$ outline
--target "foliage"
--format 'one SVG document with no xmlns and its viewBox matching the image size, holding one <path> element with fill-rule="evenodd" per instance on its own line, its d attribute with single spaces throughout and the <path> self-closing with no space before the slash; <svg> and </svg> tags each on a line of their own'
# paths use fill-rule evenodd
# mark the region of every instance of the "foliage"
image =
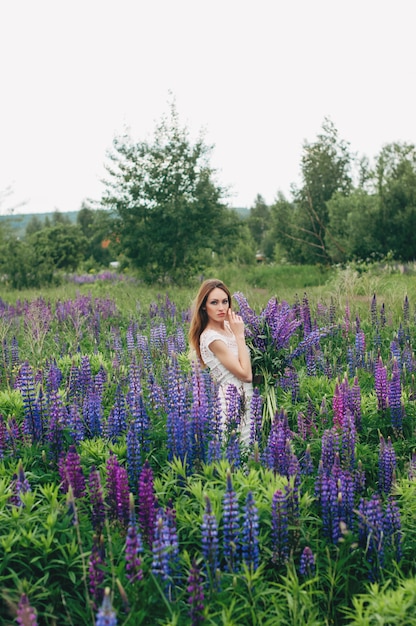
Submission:
<svg viewBox="0 0 416 626">
<path fill-rule="evenodd" d="M 213 173 L 208 161 L 209 148 L 200 137 L 193 145 L 189 138 L 188 128 L 180 126 L 176 110 L 172 103 L 169 119 L 164 118 L 157 127 L 152 142 L 135 143 L 127 136 L 115 138 L 107 169 L 109 176 L 106 182 L 106 190 L 101 201 L 102 206 L 113 210 L 117 217 L 117 233 L 126 255 L 146 281 L 170 278 L 180 281 L 193 275 L 207 265 L 211 251 L 217 251 L 225 241 L 230 250 L 237 239 L 236 225 L 239 221 L 236 214 L 228 210 L 221 201 L 223 190 L 215 183 Z"/>
</svg>

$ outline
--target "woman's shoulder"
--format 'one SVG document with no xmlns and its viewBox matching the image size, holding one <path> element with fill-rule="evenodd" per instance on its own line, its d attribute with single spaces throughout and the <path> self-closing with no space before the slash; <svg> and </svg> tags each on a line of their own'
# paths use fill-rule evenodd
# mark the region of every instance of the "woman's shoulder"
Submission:
<svg viewBox="0 0 416 626">
<path fill-rule="evenodd" d="M 211 328 L 207 328 L 201 333 L 200 340 L 200 344 L 203 345 L 203 344 L 208 345 L 213 341 L 218 339 L 222 341 L 227 342 L 227 338 L 217 330 Z"/>
</svg>

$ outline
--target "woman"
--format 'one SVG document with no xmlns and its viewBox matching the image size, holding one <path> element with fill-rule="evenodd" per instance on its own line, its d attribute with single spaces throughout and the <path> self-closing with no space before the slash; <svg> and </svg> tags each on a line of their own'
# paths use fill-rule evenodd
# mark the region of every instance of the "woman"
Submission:
<svg viewBox="0 0 416 626">
<path fill-rule="evenodd" d="M 250 403 L 253 392 L 252 381 L 252 370 L 249 350 L 245 343 L 244 324 L 242 318 L 231 309 L 231 295 L 229 290 L 222 281 L 215 279 L 208 279 L 202 283 L 195 300 L 190 326 L 189 337 L 190 343 L 202 364 L 208 367 L 213 378 L 218 384 L 223 416 L 223 427 L 226 419 L 226 394 L 228 385 L 234 385 L 243 397 L 245 412 L 241 417 L 240 428 L 240 438 L 247 446 L 250 438 Z"/>
</svg>

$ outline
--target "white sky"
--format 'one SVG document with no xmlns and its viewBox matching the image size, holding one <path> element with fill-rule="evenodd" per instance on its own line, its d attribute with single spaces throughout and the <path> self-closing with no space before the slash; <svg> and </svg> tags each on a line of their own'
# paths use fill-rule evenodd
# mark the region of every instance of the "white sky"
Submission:
<svg viewBox="0 0 416 626">
<path fill-rule="evenodd" d="M 385 143 L 403 141 L 416 144 L 415 32 L 415 0 L 116 0 L 101 0 L 0 0 L 0 193 L 11 184 L 14 193 L 0 205 L 2 214 L 21 201 L 27 204 L 15 212 L 78 211 L 84 198 L 100 198 L 105 154 L 115 136 L 128 126 L 137 140 L 149 139 L 162 115 L 168 112 L 169 92 L 174 95 L 180 119 L 195 134 L 205 128 L 207 143 L 215 145 L 211 158 L 221 184 L 231 188 L 230 205 L 251 207 L 258 193 L 270 204 L 280 190 L 289 198 L 291 182 L 297 184 L 303 143 L 314 141 L 327 115 L 352 149 L 373 159 Z"/>
</svg>

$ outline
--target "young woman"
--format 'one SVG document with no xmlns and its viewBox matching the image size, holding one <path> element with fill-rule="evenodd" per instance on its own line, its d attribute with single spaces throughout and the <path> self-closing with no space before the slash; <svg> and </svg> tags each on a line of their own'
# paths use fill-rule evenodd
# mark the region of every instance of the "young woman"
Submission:
<svg viewBox="0 0 416 626">
<path fill-rule="evenodd" d="M 244 323 L 241 317 L 231 309 L 231 295 L 229 290 L 222 281 L 215 279 L 208 279 L 202 283 L 194 303 L 189 334 L 189 340 L 203 366 L 207 366 L 212 376 L 218 385 L 223 415 L 223 426 L 226 418 L 226 392 L 229 385 L 234 385 L 243 396 L 245 412 L 241 419 L 240 428 L 240 439 L 247 445 L 250 437 L 250 425 L 249 421 L 250 403 L 253 392 L 252 381 L 252 370 L 249 350 L 245 342 Z"/>
</svg>

